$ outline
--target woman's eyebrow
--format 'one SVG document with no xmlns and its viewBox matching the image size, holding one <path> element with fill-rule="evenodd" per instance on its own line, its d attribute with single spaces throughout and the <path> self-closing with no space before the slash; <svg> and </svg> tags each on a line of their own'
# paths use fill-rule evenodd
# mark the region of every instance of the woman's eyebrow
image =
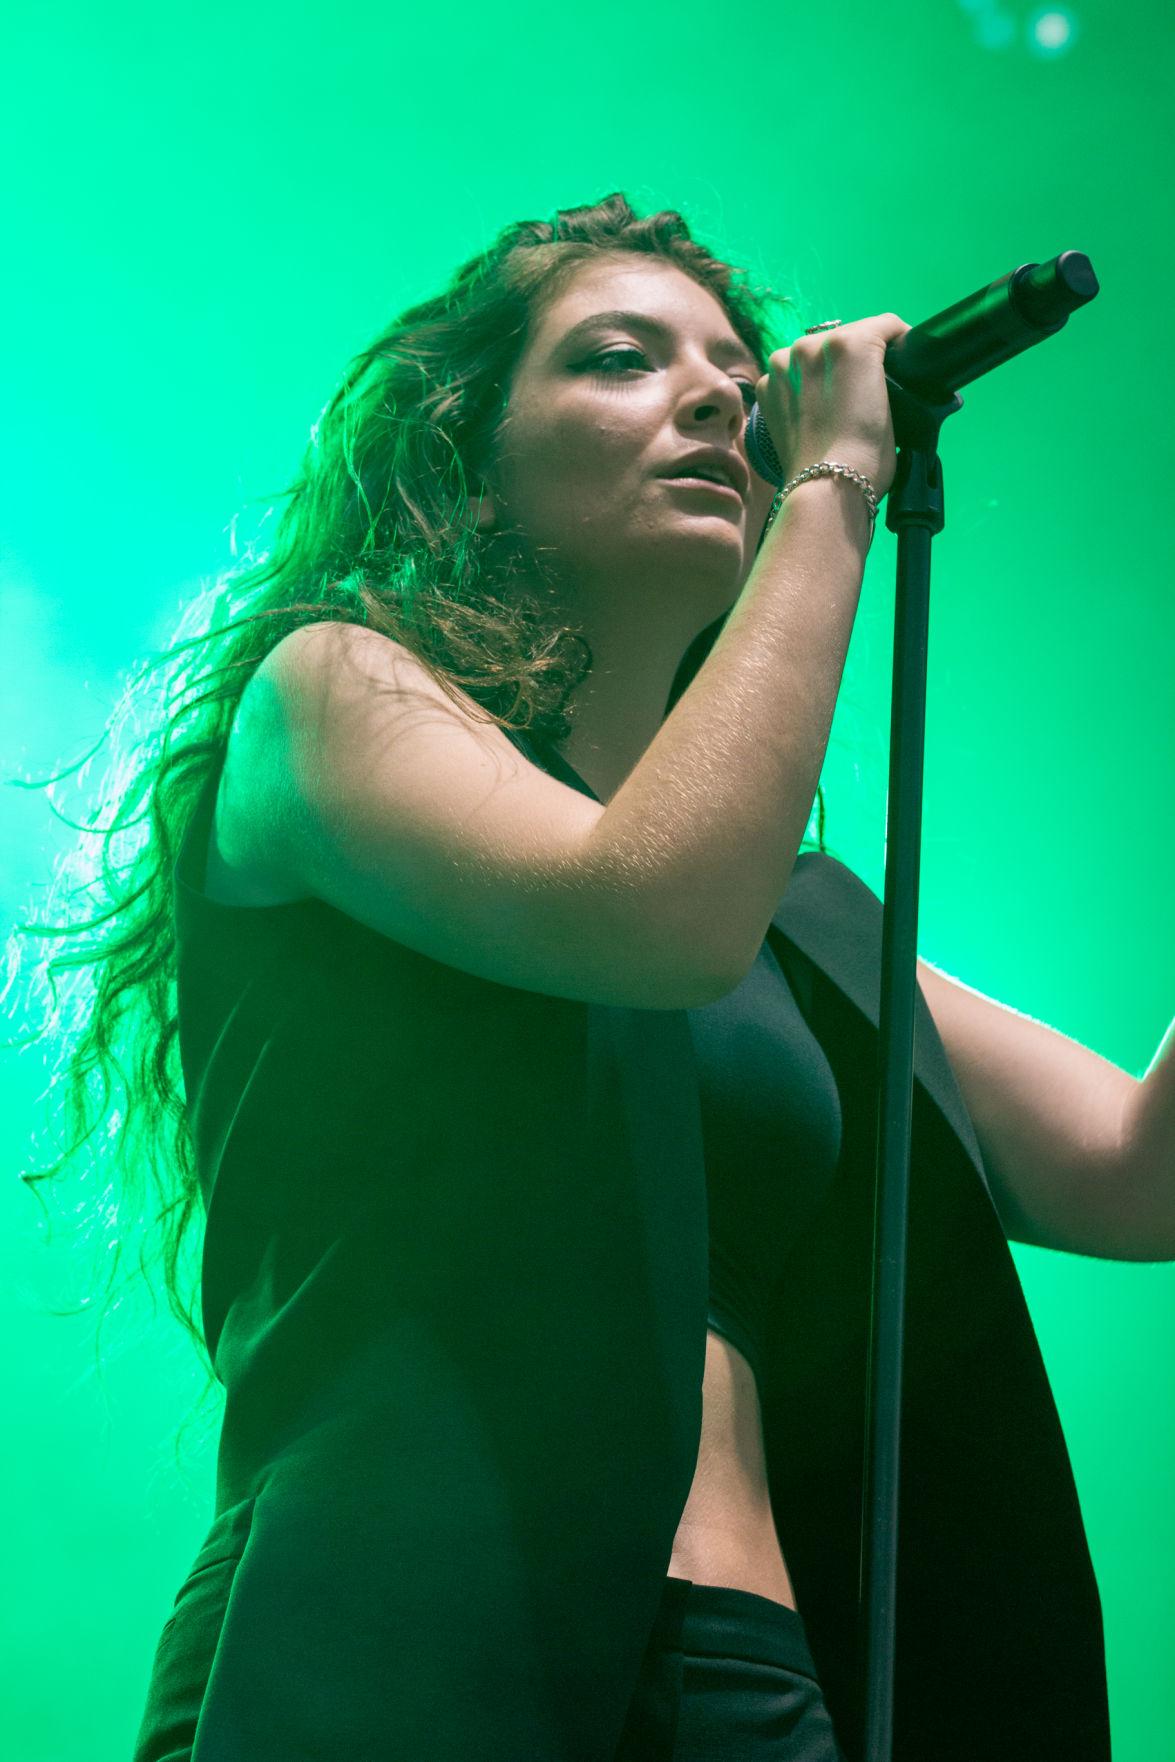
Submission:
<svg viewBox="0 0 1175 1762">
<path fill-rule="evenodd" d="M 648 314 L 626 309 L 611 309 L 590 315 L 570 328 L 561 340 L 560 346 L 573 345 L 592 331 L 612 325 L 622 326 L 651 336 L 663 344 L 671 343 L 674 339 L 674 331 L 660 320 Z M 708 347 L 713 358 L 727 360 L 743 360 L 758 370 L 758 363 L 747 345 L 733 337 L 718 337 Z"/>
</svg>

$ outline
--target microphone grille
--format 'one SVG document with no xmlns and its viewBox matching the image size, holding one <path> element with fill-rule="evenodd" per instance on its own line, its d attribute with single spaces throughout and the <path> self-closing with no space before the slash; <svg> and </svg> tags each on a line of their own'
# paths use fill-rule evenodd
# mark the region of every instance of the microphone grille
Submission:
<svg viewBox="0 0 1175 1762">
<path fill-rule="evenodd" d="M 783 469 L 760 407 L 757 401 L 750 413 L 745 433 L 745 441 L 748 457 L 760 476 L 777 487 L 783 483 Z"/>
</svg>

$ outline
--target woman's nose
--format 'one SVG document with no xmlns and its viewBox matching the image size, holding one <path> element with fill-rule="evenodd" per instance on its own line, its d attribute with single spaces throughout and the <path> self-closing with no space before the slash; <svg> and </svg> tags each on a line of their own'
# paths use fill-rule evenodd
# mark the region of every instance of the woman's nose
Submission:
<svg viewBox="0 0 1175 1762">
<path fill-rule="evenodd" d="M 716 412 L 727 416 L 731 433 L 736 434 L 740 432 L 748 414 L 740 388 L 724 377 L 715 381 L 695 405 L 695 418 L 700 419 Z"/>
</svg>

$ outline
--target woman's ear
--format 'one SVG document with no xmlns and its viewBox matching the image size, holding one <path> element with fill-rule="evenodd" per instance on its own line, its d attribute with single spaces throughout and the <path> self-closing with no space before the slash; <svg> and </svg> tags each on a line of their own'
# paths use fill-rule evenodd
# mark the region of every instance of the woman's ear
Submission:
<svg viewBox="0 0 1175 1762">
<path fill-rule="evenodd" d="M 486 530 L 493 527 L 497 518 L 495 505 L 492 491 L 484 485 L 479 495 L 467 497 L 467 506 L 470 517 L 478 530 Z"/>
</svg>

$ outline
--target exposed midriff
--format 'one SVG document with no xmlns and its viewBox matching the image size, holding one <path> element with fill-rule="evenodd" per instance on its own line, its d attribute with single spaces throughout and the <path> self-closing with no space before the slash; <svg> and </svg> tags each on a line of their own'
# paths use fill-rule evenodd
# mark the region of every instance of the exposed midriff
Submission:
<svg viewBox="0 0 1175 1762">
<path fill-rule="evenodd" d="M 670 1576 L 746 1590 L 797 1609 L 797 1602 L 776 1532 L 768 1488 L 758 1387 L 748 1360 L 727 1340 L 712 1329 L 707 1331 L 700 1444 L 692 1485 L 678 1525 L 668 1569 Z"/>
</svg>

